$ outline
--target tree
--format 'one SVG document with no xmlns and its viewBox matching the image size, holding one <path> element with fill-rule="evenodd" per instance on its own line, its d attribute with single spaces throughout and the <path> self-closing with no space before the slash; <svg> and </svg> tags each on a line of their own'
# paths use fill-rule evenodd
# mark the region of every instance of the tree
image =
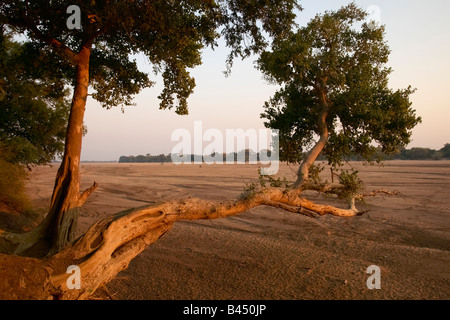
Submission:
<svg viewBox="0 0 450 320">
<path fill-rule="evenodd" d="M 55 68 L 48 67 L 57 64 L 52 57 L 39 52 L 32 43 L 19 43 L 12 40 L 12 36 L 0 27 L 0 80 L 2 95 L 0 99 L 0 142 L 3 149 L 8 148 L 8 161 L 26 166 L 46 164 L 54 159 L 56 155 L 61 154 L 64 148 L 64 139 L 70 105 L 68 100 L 69 90 L 65 88 L 65 81 L 63 75 L 55 72 Z"/>
<path fill-rule="evenodd" d="M 280 130 L 280 156 L 282 160 L 295 163 L 299 162 L 298 178 L 293 186 L 297 188 L 304 188 L 311 184 L 310 172 L 315 160 L 322 153 L 332 167 L 340 166 L 345 158 L 354 155 L 370 162 L 377 160 L 375 156 L 380 153 L 393 154 L 401 147 L 410 143 L 411 131 L 421 120 L 411 107 L 410 96 L 414 91 L 411 87 L 395 91 L 388 88 L 388 77 L 392 70 L 386 66 L 390 51 L 384 37 L 384 27 L 365 22 L 367 13 L 352 3 L 336 11 L 318 15 L 305 26 L 281 41 L 275 41 L 271 51 L 264 52 L 258 61 L 258 66 L 268 80 L 282 86 L 265 106 L 265 110 L 261 117 L 266 119 L 265 126 Z M 341 178 L 355 192 L 360 184 L 355 172 L 351 174 L 347 172 Z M 346 194 L 352 208 L 354 208 L 353 198 Z"/>
<path fill-rule="evenodd" d="M 250 190 L 235 201 L 227 203 L 206 201 L 193 198 L 120 212 L 96 223 L 79 239 L 73 239 L 78 210 L 97 186 L 96 184 L 81 193 L 79 167 L 83 132 L 83 122 L 88 92 L 107 109 L 116 106 L 124 108 L 132 103 L 133 96 L 153 84 L 148 74 L 139 71 L 135 61 L 130 59 L 132 54 L 143 53 L 153 65 L 156 73 L 162 73 L 164 88 L 159 97 L 162 109 L 174 109 L 177 114 L 187 114 L 187 99 L 193 91 L 195 83 L 187 70 L 201 64 L 201 50 L 207 46 L 215 47 L 219 36 L 223 37 L 230 51 L 226 64 L 229 72 L 234 58 L 246 58 L 259 53 L 272 41 L 287 35 L 292 27 L 295 16 L 294 9 L 300 9 L 294 0 L 271 1 L 238 0 L 216 1 L 207 0 L 175 1 L 156 0 L 148 1 L 50 1 L 45 3 L 22 0 L 9 0 L 0 2 L 0 25 L 10 27 L 14 32 L 27 35 L 35 49 L 54 58 L 54 67 L 68 78 L 74 89 L 65 138 L 64 153 L 56 178 L 49 211 L 43 222 L 31 231 L 22 234 L 0 231 L 0 265 L 0 278 L 9 280 L 0 282 L 0 296 L 10 298 L 43 298 L 72 299 L 89 297 L 98 287 L 107 283 L 147 246 L 165 234 L 176 221 L 190 219 L 210 219 L 234 215 L 259 205 L 266 205 L 301 214 L 318 214 L 354 215 L 352 211 L 336 211 L 333 207 L 316 205 L 290 192 L 268 187 L 260 191 Z M 83 289 L 71 290 L 67 288 L 67 267 L 75 263 L 82 268 Z M 81 9 L 72 11 L 67 12 L 68 7 Z M 38 258 L 22 257 L 31 255 Z"/>
<path fill-rule="evenodd" d="M 82 136 L 82 123 L 89 86 L 94 89 L 93 96 L 107 107 L 129 105 L 134 94 L 152 84 L 147 75 L 138 70 L 135 62 L 128 59 L 131 53 L 143 52 L 155 66 L 156 71 L 162 71 L 165 87 L 161 95 L 161 108 L 174 108 L 180 115 L 187 112 L 187 97 L 191 94 L 194 83 L 187 70 L 200 63 L 200 50 L 207 45 L 214 46 L 220 30 L 231 50 L 227 65 L 229 69 L 234 58 L 261 52 L 268 43 L 263 36 L 264 30 L 273 40 L 274 45 L 281 44 L 281 38 L 290 36 L 295 1 L 185 1 L 176 3 L 169 1 L 143 1 L 130 3 L 126 1 L 89 2 L 71 1 L 81 8 L 81 29 L 68 30 L 62 18 L 69 3 L 64 1 L 52 1 L 44 5 L 17 0 L 0 3 L 0 22 L 14 27 L 16 31 L 27 32 L 29 37 L 44 52 L 55 53 L 62 65 L 71 66 L 62 70 L 73 77 L 74 92 L 68 124 L 63 160 L 57 176 L 49 214 L 42 224 L 29 232 L 21 234 L 0 231 L 0 250 L 13 255 L 0 254 L 0 277 L 8 280 L 0 282 L 0 297 L 12 298 L 71 299 L 86 298 L 124 269 L 132 259 L 150 244 L 158 240 L 179 220 L 212 219 L 234 215 L 260 205 L 265 205 L 304 215 L 329 214 L 340 216 L 354 216 L 357 212 L 313 203 L 301 197 L 299 190 L 274 187 L 258 190 L 254 187 L 248 188 L 237 200 L 223 203 L 190 198 L 128 210 L 110 216 L 91 226 L 85 234 L 75 241 L 71 241 L 71 234 L 75 226 L 77 210 L 97 185 L 81 193 L 79 191 L 79 165 Z M 81 268 L 82 288 L 69 290 L 67 267 L 74 264 Z M 352 186 L 353 174 L 341 177 L 343 183 Z M 50 234 L 51 250 L 40 241 Z M 39 258 L 23 257 L 17 254 L 37 256 Z M 272 179 L 277 186 L 279 181 Z"/>
<path fill-rule="evenodd" d="M 0 204 L 4 212 L 21 212 L 22 216 L 33 211 L 29 210 L 30 205 L 25 190 L 25 181 L 27 177 L 25 166 L 30 169 L 34 165 L 48 164 L 56 155 L 61 154 L 64 148 L 64 139 L 70 105 L 67 98 L 70 90 L 65 89 L 65 81 L 63 75 L 58 73 L 56 68 L 57 62 L 50 56 L 38 51 L 30 42 L 20 43 L 13 40 L 11 35 L 0 25 L 0 172 Z"/>
<path fill-rule="evenodd" d="M 450 159 L 450 145 L 448 142 L 440 151 L 443 155 L 444 158 Z"/>
<path fill-rule="evenodd" d="M 17 32 L 26 34 L 41 51 L 55 54 L 73 81 L 73 96 L 65 140 L 64 154 L 56 179 L 49 212 L 41 227 L 36 231 L 32 241 L 45 240 L 50 242 L 52 253 L 57 252 L 73 240 L 73 233 L 76 223 L 78 210 L 97 186 L 96 184 L 81 194 L 79 187 L 79 168 L 82 140 L 83 119 L 89 87 L 93 88 L 92 96 L 106 108 L 117 106 L 125 107 L 132 104 L 132 97 L 144 88 L 152 86 L 149 75 L 138 70 L 137 63 L 129 58 L 132 54 L 143 53 L 153 65 L 156 72 L 162 72 L 164 88 L 160 96 L 162 109 L 174 109 L 179 114 L 187 114 L 187 100 L 196 83 L 187 70 L 201 64 L 201 50 L 206 46 L 214 47 L 220 32 L 231 49 L 228 62 L 230 68 L 235 57 L 247 57 L 262 50 L 268 42 L 262 32 L 272 37 L 278 37 L 291 27 L 295 15 L 293 10 L 299 7 L 294 0 L 274 1 L 217 1 L 204 0 L 182 1 L 101 1 L 71 1 L 65 0 L 42 3 L 37 1 L 10 0 L 0 3 L 0 24 L 8 25 Z M 74 10 L 69 17 L 67 10 L 74 7 L 80 10 Z"/>
</svg>

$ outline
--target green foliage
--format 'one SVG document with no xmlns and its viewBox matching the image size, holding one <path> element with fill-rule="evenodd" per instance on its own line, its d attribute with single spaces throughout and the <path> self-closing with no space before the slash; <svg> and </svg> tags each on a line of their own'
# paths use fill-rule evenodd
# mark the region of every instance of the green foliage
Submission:
<svg viewBox="0 0 450 320">
<path fill-rule="evenodd" d="M 362 180 L 358 176 L 358 171 L 353 169 L 349 170 L 342 170 L 339 176 L 339 184 L 343 187 L 339 189 L 338 195 L 339 199 L 350 200 L 356 195 L 361 192 L 364 186 Z"/>
<path fill-rule="evenodd" d="M 274 178 L 270 176 L 266 176 L 268 180 L 270 186 L 273 187 L 278 187 L 278 188 L 282 187 L 287 188 L 289 184 L 289 183 L 285 177 L 284 176 L 282 181 L 280 177 L 276 178 Z"/>
<path fill-rule="evenodd" d="M 437 151 L 426 148 L 423 148 L 415 147 L 417 148 L 412 148 L 408 150 L 403 150 L 400 154 L 403 159 L 408 160 L 413 160 L 411 159 L 418 160 L 431 159 L 436 152 Z"/>
<path fill-rule="evenodd" d="M 263 150 L 257 153 L 250 149 L 244 149 L 238 152 L 222 153 L 213 153 L 210 155 L 205 155 L 185 154 L 184 157 L 192 162 L 199 161 L 206 162 L 210 162 L 221 161 L 225 164 L 227 161 L 240 162 L 242 161 L 249 164 L 250 160 L 256 159 L 256 161 L 262 161 L 267 159 L 267 156 L 271 156 L 271 150 Z M 148 155 L 128 156 L 121 156 L 119 159 L 119 163 L 143 163 L 166 162 L 172 162 L 172 154 L 163 155 L 165 154 L 156 155 L 146 154 Z M 179 156 L 178 154 L 173 156 Z"/>
<path fill-rule="evenodd" d="M 410 96 L 415 90 L 410 87 L 394 91 L 388 88 L 388 77 L 392 70 L 386 66 L 390 51 L 384 39 L 385 34 L 383 26 L 376 27 L 363 21 L 368 14 L 354 4 L 350 4 L 335 12 L 327 12 L 312 19 L 308 24 L 282 40 L 275 39 L 271 51 L 264 52 L 258 61 L 258 66 L 268 80 L 283 86 L 265 105 L 265 111 L 261 116 L 265 121 L 266 127 L 280 130 L 280 160 L 294 163 L 302 161 L 306 150 L 315 144 L 318 135 L 322 135 L 323 129 L 319 123 L 319 115 L 326 115 L 327 142 L 322 154 L 332 166 L 340 165 L 347 156 L 357 155 L 367 161 L 376 161 L 380 151 L 386 154 L 392 154 L 410 142 L 411 131 L 421 120 L 411 107 Z"/>
<path fill-rule="evenodd" d="M 244 181 L 244 190 L 241 195 L 241 199 L 251 200 L 256 193 L 260 188 L 265 188 L 268 186 L 275 188 L 289 188 L 290 182 L 284 176 L 282 180 L 281 177 L 275 177 L 261 174 L 261 169 L 258 169 L 258 182 L 250 182 Z"/>
<path fill-rule="evenodd" d="M 9 161 L 26 165 L 35 164 L 42 164 L 50 162 L 55 156 L 63 151 L 65 134 L 70 104 L 67 98 L 69 92 L 65 88 L 65 82 L 63 76 L 51 67 L 58 64 L 49 57 L 40 52 L 30 43 L 19 43 L 12 41 L 11 37 L 0 27 L 0 81 L 3 92 L 0 101 L 0 142 L 9 148 Z"/>
<path fill-rule="evenodd" d="M 435 152 L 431 155 L 431 158 L 434 160 L 440 160 L 444 158 L 444 156 L 443 152 L 437 151 Z"/>
<path fill-rule="evenodd" d="M 261 175 L 261 169 L 258 169 L 258 175 L 259 185 L 263 188 L 265 188 L 267 185 L 267 181 L 266 183 L 265 176 L 263 175 Z"/>
<path fill-rule="evenodd" d="M 314 163 L 309 166 L 309 183 L 310 183 L 319 187 L 322 187 L 328 184 L 327 180 L 324 181 L 320 176 L 321 172 L 324 170 L 325 166 L 321 164 L 316 164 Z"/>
<path fill-rule="evenodd" d="M 278 188 L 282 187 L 286 188 L 289 186 L 289 182 L 287 180 L 284 176 L 282 180 L 281 177 L 276 178 L 268 175 L 262 175 L 261 173 L 261 169 L 258 169 L 258 175 L 259 185 L 264 188 L 268 185 L 267 184 L 271 187 Z"/>
<path fill-rule="evenodd" d="M 391 159 L 410 160 L 429 160 L 427 159 L 440 160 L 445 158 L 450 160 L 450 144 L 446 144 L 444 147 L 439 150 L 436 150 L 428 148 L 424 148 L 416 147 L 409 149 L 401 148 L 400 152 L 394 155 Z"/>
<path fill-rule="evenodd" d="M 134 156 L 121 156 L 119 159 L 119 163 L 159 163 L 172 162 L 171 155 L 166 155 L 162 154 L 158 155 L 153 155 L 147 154 L 146 156 L 142 155 Z"/>
<path fill-rule="evenodd" d="M 450 159 L 450 144 L 447 143 L 440 151 L 442 154 L 444 158 Z"/>
<path fill-rule="evenodd" d="M 64 73 L 60 72 L 59 66 L 60 62 L 52 56 L 40 51 L 34 44 L 29 42 L 19 43 L 12 40 L 12 36 L 4 27 L 0 25 L 0 203 L 3 209 L 10 211 L 23 213 L 31 212 L 29 201 L 25 191 L 25 182 L 28 176 L 23 166 L 46 164 L 63 151 L 70 104 L 67 98 L 69 91 L 65 88 L 67 84 Z"/>
<path fill-rule="evenodd" d="M 240 196 L 240 199 L 245 200 L 252 200 L 256 193 L 258 189 L 258 184 L 253 182 L 248 182 L 244 181 L 244 188 L 243 192 Z"/>
<path fill-rule="evenodd" d="M 201 51 L 206 47 L 216 47 L 218 38 L 222 36 L 230 50 L 227 65 L 230 69 L 234 58 L 239 57 L 244 58 L 261 51 L 269 43 L 265 35 L 274 38 L 284 35 L 292 27 L 295 16 L 294 9 L 300 9 L 295 0 L 268 1 L 240 0 L 202 0 L 180 1 L 154 0 L 132 1 L 124 0 L 108 1 L 63 0 L 46 2 L 37 1 L 9 0 L 0 2 L 0 23 L 13 27 L 15 31 L 27 34 L 42 51 L 55 51 L 61 60 L 75 66 L 77 53 L 83 48 L 91 48 L 90 67 L 91 84 L 94 89 L 92 96 L 106 108 L 131 105 L 133 96 L 143 89 L 154 85 L 148 74 L 139 70 L 135 61 L 131 57 L 136 54 L 143 53 L 157 74 L 162 74 L 164 88 L 159 96 L 161 109 L 175 109 L 177 114 L 188 114 L 187 99 L 193 91 L 195 83 L 188 70 L 201 64 Z M 69 30 L 66 25 L 67 16 L 66 9 L 71 5 L 78 5 L 81 10 L 81 29 Z M 67 68 L 66 72 L 73 77 L 73 68 Z"/>
</svg>

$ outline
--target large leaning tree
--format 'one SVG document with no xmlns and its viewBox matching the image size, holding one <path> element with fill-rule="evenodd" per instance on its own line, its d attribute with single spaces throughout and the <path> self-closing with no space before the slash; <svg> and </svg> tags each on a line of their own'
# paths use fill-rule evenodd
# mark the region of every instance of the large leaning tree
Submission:
<svg viewBox="0 0 450 320">
<path fill-rule="evenodd" d="M 207 46 L 214 47 L 220 34 L 231 49 L 228 65 L 232 63 L 234 57 L 247 57 L 262 50 L 268 42 L 263 33 L 273 37 L 282 36 L 285 31 L 290 29 L 295 16 L 294 9 L 298 7 L 294 0 L 276 1 L 217 1 L 203 0 L 181 1 L 128 1 L 47 1 L 6 0 L 0 4 L 0 23 L 19 33 L 23 33 L 44 51 L 51 52 L 60 59 L 60 64 L 72 78 L 73 96 L 65 141 L 65 149 L 56 179 L 49 212 L 44 222 L 27 236 L 27 241 L 20 243 L 13 252 L 22 252 L 29 246 L 41 240 L 49 241 L 51 254 L 57 252 L 73 241 L 73 232 L 76 226 L 78 210 L 97 186 L 96 184 L 84 192 L 80 192 L 79 169 L 83 128 L 83 121 L 87 98 L 89 93 L 106 108 L 117 106 L 125 107 L 131 104 L 133 96 L 145 88 L 153 85 L 149 75 L 139 70 L 135 61 L 130 59 L 130 55 L 140 53 L 144 54 L 157 72 L 162 72 L 164 88 L 160 96 L 162 108 L 174 108 L 177 114 L 187 114 L 187 99 L 194 89 L 195 82 L 187 70 L 201 64 L 201 50 Z"/>
<path fill-rule="evenodd" d="M 281 41 L 275 41 L 271 51 L 264 52 L 258 61 L 258 66 L 268 80 L 282 86 L 265 105 L 265 109 L 261 117 L 266 119 L 265 125 L 270 128 L 278 129 L 280 133 L 280 157 L 282 161 L 300 164 L 294 186 L 297 190 L 313 189 L 326 193 L 334 193 L 349 201 L 349 208 L 356 211 L 354 201 L 362 184 L 355 171 L 343 170 L 339 177 L 340 185 L 334 186 L 321 180 L 318 176 L 318 166 L 313 164 L 320 155 L 327 160 L 332 169 L 341 166 L 346 159 L 356 158 L 372 163 L 380 160 L 379 156 L 392 154 L 410 142 L 411 131 L 421 120 L 411 107 L 410 96 L 414 91 L 411 87 L 393 92 L 388 86 L 388 77 L 392 70 L 386 66 L 390 51 L 385 40 L 384 26 L 378 25 L 372 21 L 367 21 L 368 14 L 353 3 L 336 11 L 318 15 L 305 26 Z"/>
</svg>

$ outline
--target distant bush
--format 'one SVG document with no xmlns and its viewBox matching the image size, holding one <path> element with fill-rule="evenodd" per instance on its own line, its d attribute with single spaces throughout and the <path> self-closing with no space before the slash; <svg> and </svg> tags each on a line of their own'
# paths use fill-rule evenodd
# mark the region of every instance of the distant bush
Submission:
<svg viewBox="0 0 450 320">
<path fill-rule="evenodd" d="M 119 163 L 158 163 L 171 162 L 171 156 L 169 155 L 159 154 L 161 155 L 155 155 L 147 154 L 146 156 L 142 155 L 134 156 L 121 156 L 119 160 Z"/>
<path fill-rule="evenodd" d="M 445 144 L 445 145 L 440 151 L 442 154 L 444 158 L 450 159 L 450 144 Z"/>
</svg>

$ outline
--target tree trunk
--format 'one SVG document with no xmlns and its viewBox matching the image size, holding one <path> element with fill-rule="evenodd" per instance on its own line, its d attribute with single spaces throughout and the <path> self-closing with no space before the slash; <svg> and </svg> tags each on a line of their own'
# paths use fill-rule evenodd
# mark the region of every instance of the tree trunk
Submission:
<svg viewBox="0 0 450 320">
<path fill-rule="evenodd" d="M 42 223 L 27 233 L 15 233 L 0 231 L 0 251 L 4 253 L 27 255 L 27 250 L 31 247 L 39 246 L 40 254 L 50 256 L 58 252 L 68 244 L 72 242 L 76 226 L 79 208 L 83 205 L 87 198 L 97 187 L 96 183 L 90 188 L 80 194 L 80 175 L 79 168 L 81 152 L 83 131 L 83 123 L 89 84 L 89 65 L 91 48 L 85 46 L 76 56 L 75 62 L 76 68 L 76 73 L 74 91 L 66 135 L 64 155 L 57 174 L 48 214 Z M 31 251 L 36 252 L 35 248 Z"/>
<path fill-rule="evenodd" d="M 329 108 L 327 100 L 325 91 L 320 89 L 319 94 L 322 107 L 321 111 L 318 117 L 317 124 L 318 130 L 320 137 L 318 141 L 315 145 L 309 152 L 306 157 L 302 162 L 298 170 L 297 179 L 293 186 L 295 188 L 299 188 L 303 185 L 307 183 L 309 179 L 309 168 L 314 162 L 317 158 L 325 146 L 328 140 L 329 133 L 326 121 L 328 114 L 328 110 Z"/>
<path fill-rule="evenodd" d="M 82 143 L 83 127 L 83 122 L 88 91 L 89 79 L 89 64 L 91 49 L 84 47 L 78 55 L 76 70 L 75 86 L 67 130 L 64 155 L 56 177 L 49 213 L 46 219 L 47 227 L 47 237 L 50 242 L 51 252 L 58 252 L 69 243 L 73 240 L 73 236 L 76 225 L 78 214 L 78 209 L 81 205 L 86 195 L 80 195 L 79 186 L 80 175 L 79 170 Z"/>
</svg>

